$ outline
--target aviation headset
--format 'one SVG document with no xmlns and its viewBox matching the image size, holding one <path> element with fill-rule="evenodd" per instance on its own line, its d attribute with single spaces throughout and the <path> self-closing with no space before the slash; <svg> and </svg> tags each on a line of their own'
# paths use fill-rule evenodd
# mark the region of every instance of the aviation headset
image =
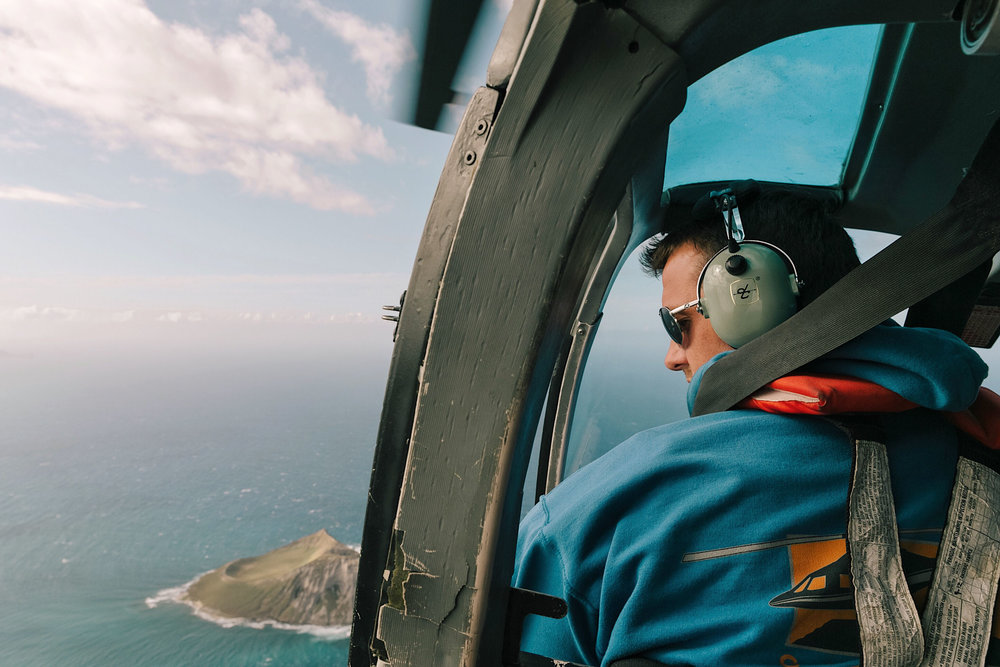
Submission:
<svg viewBox="0 0 1000 667">
<path fill-rule="evenodd" d="M 731 187 L 721 191 L 709 193 L 709 197 L 723 217 L 728 243 L 707 262 L 699 275 L 696 294 L 698 298 L 697 309 L 705 317 L 709 319 L 717 335 L 730 346 L 737 348 L 773 328 L 793 315 L 797 309 L 797 298 L 801 283 L 794 263 L 787 253 L 773 244 L 759 240 L 744 240 L 745 235 L 735 196 Z"/>
</svg>

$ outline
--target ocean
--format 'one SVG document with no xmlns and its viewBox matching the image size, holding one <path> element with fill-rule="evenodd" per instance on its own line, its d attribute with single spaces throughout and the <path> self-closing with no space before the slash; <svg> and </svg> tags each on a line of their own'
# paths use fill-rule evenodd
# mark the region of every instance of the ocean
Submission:
<svg viewBox="0 0 1000 667">
<path fill-rule="evenodd" d="M 280 628 L 211 622 L 172 600 L 180 586 L 233 559 L 260 554 L 323 528 L 344 544 L 360 544 L 369 474 L 391 346 L 386 345 L 365 350 L 335 346 L 252 349 L 151 349 L 80 351 L 0 357 L 0 666 L 179 665 L 346 665 L 348 628 Z"/>
<path fill-rule="evenodd" d="M 0 352 L 0 667 L 347 665 L 348 628 L 273 627 L 208 618 L 175 601 L 181 588 L 204 573 L 237 558 L 258 555 L 322 529 L 345 544 L 360 544 L 371 463 L 391 349 L 389 328 L 377 328 L 358 341 L 326 339 L 213 342 L 207 345 L 146 343 Z M 663 336 L 606 331 L 595 343 L 581 389 L 569 457 L 573 469 L 639 430 L 686 417 L 684 379 L 662 369 Z M 1000 364 L 992 350 L 986 360 Z"/>
</svg>

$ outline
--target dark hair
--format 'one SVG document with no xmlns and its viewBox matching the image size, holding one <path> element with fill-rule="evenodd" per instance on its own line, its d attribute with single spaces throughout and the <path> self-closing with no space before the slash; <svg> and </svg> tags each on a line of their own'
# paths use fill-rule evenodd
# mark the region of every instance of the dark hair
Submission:
<svg viewBox="0 0 1000 667">
<path fill-rule="evenodd" d="M 828 202 L 802 194 L 774 191 L 762 194 L 748 204 L 738 203 L 747 238 L 769 242 L 785 251 L 794 261 L 802 284 L 799 300 L 800 307 L 809 303 L 860 263 L 851 238 L 835 218 L 834 209 Z M 713 221 L 693 220 L 683 223 L 668 234 L 648 242 L 639 258 L 647 274 L 660 276 L 673 251 L 690 242 L 706 255 L 706 261 L 727 243 L 723 220 L 720 213 Z"/>
</svg>

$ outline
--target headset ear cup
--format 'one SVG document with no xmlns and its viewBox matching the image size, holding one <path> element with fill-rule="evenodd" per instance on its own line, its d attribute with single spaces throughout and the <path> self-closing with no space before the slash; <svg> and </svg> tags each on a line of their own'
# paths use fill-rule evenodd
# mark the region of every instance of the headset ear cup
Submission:
<svg viewBox="0 0 1000 667">
<path fill-rule="evenodd" d="M 793 315 L 797 309 L 797 278 L 791 259 L 777 247 L 758 241 L 744 241 L 737 253 L 730 253 L 728 248 L 721 249 L 705 266 L 699 278 L 698 291 L 704 316 L 709 319 L 717 335 L 730 346 L 736 348 L 761 335 Z M 731 259 L 738 255 L 743 259 L 736 261 Z"/>
</svg>

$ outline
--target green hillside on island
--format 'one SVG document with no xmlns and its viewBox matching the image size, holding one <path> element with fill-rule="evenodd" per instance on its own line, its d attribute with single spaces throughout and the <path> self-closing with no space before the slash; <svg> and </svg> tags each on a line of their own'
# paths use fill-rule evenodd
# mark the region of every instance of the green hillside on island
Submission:
<svg viewBox="0 0 1000 667">
<path fill-rule="evenodd" d="M 273 621 L 295 625 L 339 626 L 351 624 L 359 557 L 357 552 L 334 539 L 324 529 L 260 556 L 235 560 L 202 576 L 192 584 L 185 595 L 185 599 L 216 615 L 260 621 Z"/>
</svg>

